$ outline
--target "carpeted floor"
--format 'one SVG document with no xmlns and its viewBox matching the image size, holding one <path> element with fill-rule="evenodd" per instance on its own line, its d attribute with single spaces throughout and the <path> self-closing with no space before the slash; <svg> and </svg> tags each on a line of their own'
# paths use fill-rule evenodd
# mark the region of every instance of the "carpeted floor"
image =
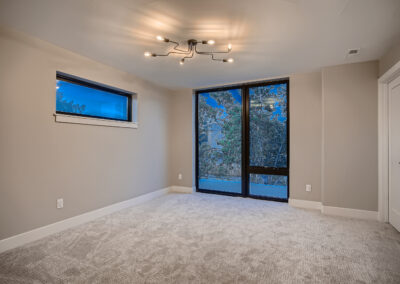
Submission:
<svg viewBox="0 0 400 284">
<path fill-rule="evenodd" d="M 0 283 L 400 283 L 400 233 L 388 224 L 322 215 L 318 212 L 291 208 L 287 204 L 256 200 L 195 193 L 197 194 L 170 194 L 142 205 L 130 208 L 10 251 L 0 254 Z"/>
</svg>

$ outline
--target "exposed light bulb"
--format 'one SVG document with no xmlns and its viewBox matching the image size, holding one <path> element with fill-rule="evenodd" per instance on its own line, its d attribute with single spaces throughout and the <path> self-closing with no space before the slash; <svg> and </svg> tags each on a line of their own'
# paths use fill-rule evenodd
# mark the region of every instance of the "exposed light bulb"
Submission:
<svg viewBox="0 0 400 284">
<path fill-rule="evenodd" d="M 159 35 L 155 37 L 157 38 L 156 39 L 160 41 L 164 41 L 164 37 L 163 37 Z"/>
<path fill-rule="evenodd" d="M 234 62 L 234 59 L 233 58 L 229 58 L 228 60 L 227 58 L 227 62 L 232 63 Z"/>
<path fill-rule="evenodd" d="M 146 57 L 150 57 L 152 54 L 149 52 L 145 52 L 144 55 Z"/>
<path fill-rule="evenodd" d="M 179 65 L 184 65 L 184 59 L 182 58 L 179 63 L 181 64 Z"/>
<path fill-rule="evenodd" d="M 208 39 L 207 44 L 211 45 L 215 44 L 215 41 L 213 40 L 209 40 Z"/>
<path fill-rule="evenodd" d="M 228 45 L 228 49 L 229 51 L 232 50 L 232 44 L 229 43 Z"/>
</svg>

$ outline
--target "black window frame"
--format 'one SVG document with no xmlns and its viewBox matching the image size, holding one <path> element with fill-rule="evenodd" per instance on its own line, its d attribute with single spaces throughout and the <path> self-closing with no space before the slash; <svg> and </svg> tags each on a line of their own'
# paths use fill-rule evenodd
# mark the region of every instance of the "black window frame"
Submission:
<svg viewBox="0 0 400 284">
<path fill-rule="evenodd" d="M 72 75 L 58 71 L 56 73 L 56 80 L 60 80 L 66 82 L 102 91 L 103 91 L 128 98 L 127 109 L 127 119 L 120 119 L 101 116 L 97 116 L 84 114 L 80 114 L 71 112 L 64 112 L 56 110 L 56 114 L 61 114 L 82 117 L 92 118 L 106 120 L 128 122 L 132 122 L 132 98 L 135 94 L 131 92 L 97 82 L 89 80 Z"/>
<path fill-rule="evenodd" d="M 195 167 L 195 181 L 196 191 L 199 192 L 233 196 L 249 197 L 251 198 L 283 202 L 288 202 L 290 195 L 290 81 L 288 77 L 283 78 L 253 82 L 248 82 L 217 87 L 194 90 L 195 98 Z M 204 189 L 199 188 L 199 158 L 198 160 L 199 151 L 198 104 L 199 94 L 204 93 L 230 90 L 231 89 L 241 89 L 242 99 L 242 184 L 242 192 L 240 193 L 225 192 L 221 191 Z M 281 84 L 286 84 L 287 92 L 287 127 L 286 131 L 287 139 L 287 168 L 279 168 L 250 166 L 249 162 L 250 142 L 250 130 L 249 107 L 250 106 L 249 93 L 250 88 L 267 86 L 272 85 L 278 85 Z M 254 195 L 250 194 L 249 189 L 249 184 L 250 174 L 280 175 L 287 176 L 287 199 L 278 198 Z"/>
</svg>

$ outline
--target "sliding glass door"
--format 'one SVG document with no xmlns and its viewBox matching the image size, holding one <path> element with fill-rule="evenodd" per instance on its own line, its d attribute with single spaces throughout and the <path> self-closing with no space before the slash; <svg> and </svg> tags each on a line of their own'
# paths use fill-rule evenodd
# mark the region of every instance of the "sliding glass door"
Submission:
<svg viewBox="0 0 400 284">
<path fill-rule="evenodd" d="M 282 201 L 287 201 L 289 194 L 288 182 L 289 168 L 289 160 L 288 149 L 289 141 L 288 110 L 289 80 L 280 80 L 255 84 L 247 84 L 231 87 L 198 91 L 196 93 L 196 185 L 198 191 L 224 194 L 245 196 Z"/>
</svg>

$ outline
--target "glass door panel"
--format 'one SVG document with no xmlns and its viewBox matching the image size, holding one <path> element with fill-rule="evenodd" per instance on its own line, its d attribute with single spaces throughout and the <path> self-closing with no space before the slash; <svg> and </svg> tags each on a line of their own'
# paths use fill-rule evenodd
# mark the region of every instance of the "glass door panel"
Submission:
<svg viewBox="0 0 400 284">
<path fill-rule="evenodd" d="M 197 119 L 198 134 L 197 154 L 198 152 L 197 186 L 198 190 L 223 192 L 234 194 L 242 194 L 242 93 L 241 89 L 226 89 L 221 91 L 205 92 L 198 93 L 197 98 Z"/>
<path fill-rule="evenodd" d="M 254 196 L 286 200 L 288 199 L 288 114 L 287 110 L 288 106 L 288 83 L 286 81 L 279 83 L 272 83 L 255 87 L 250 87 L 248 92 L 249 112 L 248 116 L 249 120 L 249 160 L 248 167 L 249 179 L 248 192 L 250 196 Z"/>
</svg>

